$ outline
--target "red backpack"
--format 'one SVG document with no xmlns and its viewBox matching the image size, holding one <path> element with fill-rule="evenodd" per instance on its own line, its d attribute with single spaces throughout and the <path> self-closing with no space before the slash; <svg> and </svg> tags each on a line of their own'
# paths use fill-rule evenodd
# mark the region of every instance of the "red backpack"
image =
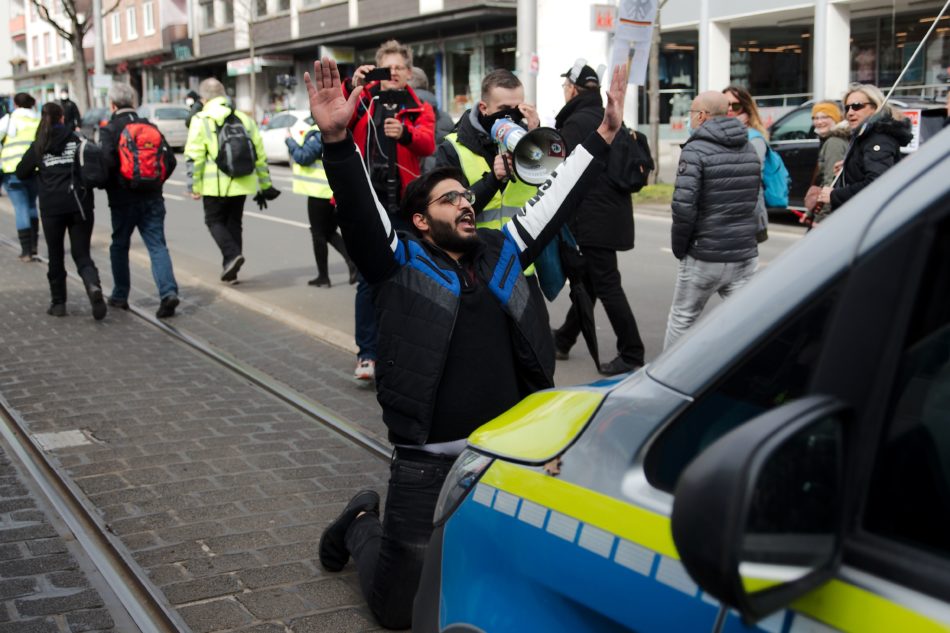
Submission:
<svg viewBox="0 0 950 633">
<path fill-rule="evenodd" d="M 167 154 L 171 151 L 159 129 L 143 118 L 127 124 L 123 129 L 118 142 L 119 175 L 129 188 L 147 191 L 159 191 L 170 175 Z"/>
</svg>

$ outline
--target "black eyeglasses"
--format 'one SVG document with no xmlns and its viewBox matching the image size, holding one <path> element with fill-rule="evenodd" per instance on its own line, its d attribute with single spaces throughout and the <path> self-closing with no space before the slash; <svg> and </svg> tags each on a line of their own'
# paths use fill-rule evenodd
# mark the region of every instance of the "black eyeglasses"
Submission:
<svg viewBox="0 0 950 633">
<path fill-rule="evenodd" d="M 873 105 L 869 102 L 854 102 L 856 103 L 846 104 L 844 107 L 845 112 L 850 110 L 856 112 L 862 110 L 865 106 Z"/>
<path fill-rule="evenodd" d="M 462 191 L 450 191 L 445 193 L 428 203 L 427 207 L 433 204 L 443 202 L 453 205 L 460 206 L 459 203 L 460 199 L 464 199 L 471 204 L 473 204 L 475 200 L 475 194 L 469 190 Z"/>
<path fill-rule="evenodd" d="M 740 102 L 730 102 L 728 105 L 729 110 L 730 110 L 734 113 L 738 113 L 742 112 L 742 106 Z"/>
</svg>

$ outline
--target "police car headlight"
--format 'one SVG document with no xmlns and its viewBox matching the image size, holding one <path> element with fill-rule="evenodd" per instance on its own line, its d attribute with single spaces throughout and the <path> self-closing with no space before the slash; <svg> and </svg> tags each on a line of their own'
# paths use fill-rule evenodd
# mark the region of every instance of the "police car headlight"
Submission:
<svg viewBox="0 0 950 633">
<path fill-rule="evenodd" d="M 445 481 L 435 508 L 434 517 L 434 525 L 438 527 L 447 520 L 473 488 L 487 468 L 494 460 L 490 457 L 466 448 L 457 458 Z"/>
</svg>

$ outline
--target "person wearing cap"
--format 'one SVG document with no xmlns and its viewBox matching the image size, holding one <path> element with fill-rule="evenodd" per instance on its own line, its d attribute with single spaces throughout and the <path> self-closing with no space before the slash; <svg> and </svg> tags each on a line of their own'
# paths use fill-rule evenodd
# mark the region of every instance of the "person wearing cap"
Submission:
<svg viewBox="0 0 950 633">
<path fill-rule="evenodd" d="M 14 207 L 16 229 L 21 246 L 20 261 L 29 262 L 37 255 L 39 230 L 39 219 L 37 203 L 38 189 L 35 179 L 20 180 L 15 173 L 17 166 L 34 140 L 40 123 L 40 118 L 35 109 L 35 100 L 29 93 L 21 92 L 14 96 L 15 109 L 0 120 L 0 165 L 2 169 L 3 185 Z"/>
<path fill-rule="evenodd" d="M 612 185 L 604 172 L 583 198 L 577 214 L 567 223 L 582 251 L 585 264 L 584 285 L 592 301 L 601 300 L 617 339 L 617 357 L 599 366 L 601 374 L 614 375 L 635 370 L 644 364 L 644 347 L 635 318 L 624 291 L 616 253 L 634 248 L 634 225 L 632 199 L 628 193 L 620 191 Z M 569 152 L 579 145 L 599 124 L 604 112 L 598 74 L 581 59 L 563 75 L 563 87 L 566 104 L 557 115 L 555 126 L 563 136 Z M 553 331 L 557 357 L 562 360 L 567 358 L 581 331 L 581 316 L 578 308 L 572 305 L 561 327 Z"/>
</svg>

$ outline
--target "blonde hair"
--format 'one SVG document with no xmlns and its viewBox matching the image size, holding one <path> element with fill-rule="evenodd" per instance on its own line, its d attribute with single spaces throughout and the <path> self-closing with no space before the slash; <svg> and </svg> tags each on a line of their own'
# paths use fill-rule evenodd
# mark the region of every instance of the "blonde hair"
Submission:
<svg viewBox="0 0 950 633">
<path fill-rule="evenodd" d="M 846 103 L 849 96 L 856 92 L 860 92 L 874 105 L 876 110 L 882 111 L 886 114 L 894 115 L 893 109 L 884 103 L 885 97 L 882 91 L 876 86 L 872 84 L 850 83 L 843 96 L 842 102 Z"/>
<path fill-rule="evenodd" d="M 412 67 L 412 54 L 410 48 L 396 40 L 392 39 L 381 44 L 376 53 L 375 57 L 377 65 L 381 65 L 382 58 L 387 55 L 392 54 L 400 54 L 404 59 L 407 67 Z"/>
</svg>

